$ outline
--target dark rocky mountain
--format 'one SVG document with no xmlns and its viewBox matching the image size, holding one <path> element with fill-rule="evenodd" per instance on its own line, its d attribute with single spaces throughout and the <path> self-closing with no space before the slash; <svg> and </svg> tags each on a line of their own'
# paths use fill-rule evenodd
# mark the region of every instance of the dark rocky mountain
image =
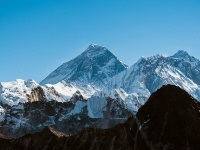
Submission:
<svg viewBox="0 0 200 150">
<path fill-rule="evenodd" d="M 138 128 L 139 125 L 139 131 L 138 129 L 132 132 L 134 137 L 138 137 L 133 141 L 137 144 L 134 145 L 135 149 L 141 149 L 145 143 L 150 149 L 172 149 L 176 150 L 179 149 L 192 150 L 196 149 L 196 150 L 200 149 L 199 143 L 200 139 L 200 103 L 196 100 L 190 95 L 186 92 L 178 87 L 170 85 L 167 85 L 153 93 L 147 102 L 138 112 L 136 116 L 137 120 L 133 126 L 133 128 Z"/>
<path fill-rule="evenodd" d="M 115 127 L 108 129 L 94 129 L 90 128 L 78 134 L 71 136 L 60 133 L 51 128 L 46 127 L 43 131 L 33 134 L 29 134 L 17 139 L 8 139 L 4 137 L 0 138 L 0 147 L 3 149 L 59 149 L 80 150 L 84 149 L 99 150 L 116 149 L 120 150 L 124 149 L 131 150 L 192 150 L 199 150 L 200 148 L 199 144 L 200 138 L 200 103 L 186 92 L 178 87 L 171 85 L 166 85 L 152 94 L 146 104 L 140 108 L 136 116 L 128 119 L 125 123 L 117 125 Z"/>
<path fill-rule="evenodd" d="M 41 82 L 41 85 L 48 84 L 55 84 L 64 80 L 70 81 L 76 83 L 87 84 L 91 84 L 91 83 L 97 86 L 104 84 L 110 80 L 110 78 L 127 68 L 127 65 L 124 64 L 120 61 L 118 59 L 114 54 L 109 51 L 106 47 L 97 45 L 91 44 L 84 52 L 72 60 L 63 64 L 54 71 Z"/>
</svg>

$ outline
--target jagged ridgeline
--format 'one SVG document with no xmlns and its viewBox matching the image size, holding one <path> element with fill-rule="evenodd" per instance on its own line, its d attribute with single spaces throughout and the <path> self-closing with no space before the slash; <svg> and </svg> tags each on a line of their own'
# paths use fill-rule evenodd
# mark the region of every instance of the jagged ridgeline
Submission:
<svg viewBox="0 0 200 150">
<path fill-rule="evenodd" d="M 133 65 L 129 67 L 122 62 L 112 53 L 106 47 L 92 44 L 81 54 L 72 60 L 65 63 L 59 67 L 49 75 L 39 84 L 32 80 L 25 81 L 21 79 L 17 79 L 16 81 L 0 83 L 0 125 L 1 123 L 0 133 L 12 137 L 19 137 L 27 133 L 34 133 L 40 131 L 46 126 L 50 126 L 57 130 L 67 134 L 74 135 L 88 128 L 100 128 L 105 129 L 113 127 L 119 123 L 123 123 L 131 116 L 135 115 L 140 107 L 144 105 L 151 94 L 164 85 L 169 84 L 179 86 L 190 94 L 196 99 L 200 99 L 200 61 L 182 50 L 172 56 L 166 57 L 159 55 L 148 57 L 143 57 Z"/>
<path fill-rule="evenodd" d="M 184 149 L 199 150 L 200 130 L 200 103 L 186 92 L 178 87 L 170 85 L 166 85 L 152 94 L 144 106 L 140 108 L 136 116 L 130 117 L 126 122 L 109 129 L 96 129 L 90 128 L 78 134 L 72 136 L 58 132 L 54 128 L 46 127 L 40 132 L 32 134 L 28 134 L 18 139 L 8 139 L 5 137 L 0 137 L 0 146 L 4 149 L 58 149 L 81 150 L 85 149 L 98 150 L 105 150 L 116 149 L 120 150 L 124 149 L 129 150 L 150 150 L 154 149 L 165 150 L 175 150 Z"/>
</svg>

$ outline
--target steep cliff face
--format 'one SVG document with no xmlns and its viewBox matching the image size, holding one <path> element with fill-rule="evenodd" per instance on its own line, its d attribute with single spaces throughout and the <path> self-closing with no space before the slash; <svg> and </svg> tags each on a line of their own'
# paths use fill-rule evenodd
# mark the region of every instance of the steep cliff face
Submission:
<svg viewBox="0 0 200 150">
<path fill-rule="evenodd" d="M 76 93 L 74 93 L 70 100 L 72 103 L 77 103 L 75 102 L 80 101 L 84 100 L 84 97 L 82 96 L 80 91 L 76 91 Z"/>
<path fill-rule="evenodd" d="M 27 93 L 28 102 L 41 101 L 47 101 L 46 96 L 45 98 L 45 94 L 43 90 L 39 85 L 37 88 L 36 86 L 35 90 L 34 88 L 29 96 Z"/>
</svg>

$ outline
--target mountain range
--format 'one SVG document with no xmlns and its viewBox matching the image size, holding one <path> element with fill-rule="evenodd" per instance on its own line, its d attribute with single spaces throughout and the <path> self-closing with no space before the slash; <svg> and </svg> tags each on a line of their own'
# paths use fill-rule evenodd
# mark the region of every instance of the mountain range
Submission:
<svg viewBox="0 0 200 150">
<path fill-rule="evenodd" d="M 0 85 L 0 133 L 12 137 L 19 137 L 27 133 L 34 133 L 40 131 L 46 126 L 50 126 L 66 134 L 74 135 L 90 127 L 97 128 L 107 129 L 124 122 L 132 115 L 136 115 L 138 111 L 147 101 L 151 94 L 163 86 L 168 84 L 175 85 L 183 89 L 190 94 L 196 99 L 200 100 L 200 61 L 194 57 L 189 55 L 186 51 L 181 50 L 172 56 L 165 57 L 161 55 L 157 55 L 149 57 L 143 57 L 130 67 L 125 64 L 121 61 L 112 53 L 106 47 L 92 44 L 81 54 L 72 60 L 63 64 L 49 75 L 42 81 L 38 83 L 31 79 L 26 81 L 20 79 L 10 82 L 1 82 Z"/>
<path fill-rule="evenodd" d="M 109 129 L 103 129 L 89 128 L 86 130 L 72 136 L 58 131 L 51 127 L 46 127 L 40 132 L 32 134 L 28 134 L 16 139 L 10 139 L 1 135 L 0 140 L 0 147 L 3 149 L 35 149 L 39 150 L 48 149 L 58 149 L 81 150 L 87 149 L 94 150 L 110 150 L 115 149 L 120 150 L 124 149 L 129 150 L 176 150 L 180 149 L 195 150 L 199 150 L 200 130 L 200 103 L 185 91 L 178 87 L 173 85 L 166 85 L 152 94 L 148 100 L 139 110 L 136 115 L 129 118 L 125 123 L 119 124 Z"/>
</svg>

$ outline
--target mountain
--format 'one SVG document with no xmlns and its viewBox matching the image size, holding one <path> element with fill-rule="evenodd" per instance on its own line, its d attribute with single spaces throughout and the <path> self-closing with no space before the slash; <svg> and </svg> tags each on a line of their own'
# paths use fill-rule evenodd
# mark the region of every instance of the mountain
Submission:
<svg viewBox="0 0 200 150">
<path fill-rule="evenodd" d="M 109 91 L 114 88 L 115 89 L 121 88 L 129 95 L 134 93 L 139 96 L 144 96 L 144 95 L 148 98 L 151 94 L 164 85 L 169 84 L 175 85 L 180 87 L 187 91 L 193 96 L 198 99 L 200 99 L 200 88 L 199 84 L 200 70 L 200 61 L 195 58 L 191 56 L 186 52 L 181 50 L 176 53 L 175 55 L 167 57 L 160 55 L 152 56 L 147 58 L 143 57 L 136 63 L 124 71 L 120 73 L 113 77 L 109 84 L 108 88 L 105 90 Z M 145 103 L 147 99 L 144 101 L 142 97 L 142 105 Z M 135 103 L 138 101 L 136 98 L 136 102 L 132 102 Z M 140 102 L 140 97 L 139 99 Z"/>
<path fill-rule="evenodd" d="M 26 81 L 19 79 L 15 80 L 17 81 L 9 82 L 1 82 L 0 85 L 0 94 L 1 92 L 0 98 L 1 102 L 11 105 L 15 105 L 19 103 L 19 102 L 23 103 L 27 101 L 27 94 L 30 94 L 32 89 L 36 88 L 38 85 L 35 81 L 31 80 Z"/>
<path fill-rule="evenodd" d="M 188 149 L 195 150 L 199 150 L 200 130 L 200 103 L 191 96 L 185 91 L 176 86 L 170 85 L 166 85 L 152 94 L 146 103 L 139 110 L 136 116 L 130 117 L 125 123 L 117 125 L 115 127 L 108 129 L 98 129 L 90 128 L 78 134 L 72 136 L 58 132 L 55 129 L 46 127 L 45 129 L 40 132 L 32 134 L 28 134 L 18 139 L 8 139 L 3 136 L 0 139 L 0 146 L 4 149 L 64 149 L 75 150 L 89 149 L 91 150 L 112 149 L 143 150 L 153 150 L 151 149 L 167 150 Z"/>
<path fill-rule="evenodd" d="M 200 85 L 200 79 L 199 75 L 200 71 L 200 61 L 194 57 L 189 55 L 186 51 L 181 50 L 179 51 L 171 57 L 173 65 L 174 66 L 184 73 L 185 75 L 195 83 L 198 85 Z"/>
<path fill-rule="evenodd" d="M 127 65 L 118 60 L 118 58 L 105 47 L 97 45 L 92 44 L 81 54 L 72 60 L 68 62 L 65 63 L 59 67 L 48 76 L 40 83 L 41 85 L 48 84 L 55 84 L 64 80 L 75 82 L 80 82 L 83 84 L 94 83 L 92 84 L 99 85 L 104 84 L 110 80 L 110 78 L 127 68 Z"/>
<path fill-rule="evenodd" d="M 26 81 L 21 79 L 17 79 L 16 81 L 8 82 L 0 82 L 0 103 L 10 105 L 10 106 L 17 105 L 20 103 L 24 103 L 29 102 L 38 101 L 42 99 L 48 101 L 50 101 L 55 100 L 59 102 L 63 102 L 67 100 L 67 99 L 68 98 L 63 95 L 57 93 L 53 87 L 47 87 L 41 86 L 33 80 L 30 79 Z"/>
<path fill-rule="evenodd" d="M 107 48 L 96 45 L 90 45 L 83 53 L 71 61 L 64 64 L 60 67 L 48 77 L 42 83 L 42 85 L 37 83 L 33 80 L 24 80 L 18 79 L 12 82 L 2 82 L 0 94 L 1 105 L 0 114 L 1 124 L 0 132 L 10 137 L 17 137 L 30 132 L 32 133 L 40 131 L 46 126 L 53 126 L 58 130 L 66 133 L 73 134 L 77 133 L 88 127 L 108 128 L 125 121 L 132 113 L 117 99 L 109 97 L 94 95 L 93 94 L 104 87 L 111 78 L 111 77 L 127 68 L 128 67 L 116 58 Z M 51 80 L 50 84 L 43 84 L 43 83 L 47 81 Z M 37 116 L 37 120 L 34 120 L 35 116 Z"/>
<path fill-rule="evenodd" d="M 75 93 L 72 98 L 70 102 L 59 102 L 55 100 L 51 101 L 47 100 L 41 87 L 35 88 L 32 93 L 29 97 L 31 99 L 25 103 L 20 103 L 17 105 L 12 105 L 2 104 L 0 116 L 1 117 L 0 128 L 0 134 L 6 135 L 8 137 L 16 138 L 28 133 L 33 133 L 41 131 L 45 126 L 49 126 L 53 127 L 57 130 L 67 134 L 76 134 L 82 131 L 87 128 L 91 127 L 96 128 L 101 128 L 103 129 L 112 127 L 119 123 L 123 123 L 126 119 L 132 115 L 131 112 L 124 107 L 115 99 L 93 96 L 87 100 L 84 99 L 80 93 Z"/>
<path fill-rule="evenodd" d="M 141 149 L 145 145 L 151 149 L 199 149 L 200 131 L 200 103 L 185 91 L 178 87 L 171 85 L 166 85 L 161 88 L 151 95 L 147 102 L 139 110 L 136 116 L 136 120 L 132 128 L 139 128 L 131 133 L 136 137 L 138 137 L 134 140 L 137 144 L 133 147 L 136 149 Z"/>
<path fill-rule="evenodd" d="M 136 114 L 139 108 L 145 103 L 148 98 L 149 94 L 149 92 L 144 90 L 143 93 L 134 93 L 128 94 L 121 88 L 114 88 L 106 91 L 104 90 L 96 92 L 96 93 L 92 96 L 103 97 L 109 98 L 117 100 L 118 103 L 123 107 L 128 110 L 132 112 L 132 114 Z M 146 92 L 148 93 L 145 93 Z"/>
<path fill-rule="evenodd" d="M 92 93 L 88 95 L 91 95 L 97 91 L 98 89 L 102 89 L 102 86 L 104 86 L 110 81 L 113 76 L 126 69 L 127 65 L 118 60 L 118 58 L 105 47 L 97 45 L 92 44 L 81 54 L 72 60 L 63 64 L 54 71 L 48 76 L 40 83 L 41 85 L 50 84 L 58 84 L 59 82 L 63 83 L 64 81 L 65 86 L 68 86 L 68 84 L 72 85 L 78 88 L 83 91 L 82 94 L 91 92 Z"/>
<path fill-rule="evenodd" d="M 17 79 L 16 81 L 0 83 L 0 132 L 8 135 L 11 137 L 18 137 L 26 133 L 32 133 L 40 131 L 46 126 L 51 126 L 60 131 L 70 134 L 75 134 L 80 132 L 89 127 L 109 128 L 123 122 L 131 115 L 137 113 L 140 107 L 144 105 L 152 93 L 164 85 L 169 84 L 178 86 L 185 90 L 197 99 L 200 99 L 200 73 L 200 61 L 182 50 L 172 56 L 166 57 L 159 55 L 148 57 L 143 57 L 131 67 L 128 67 L 120 61 L 105 47 L 96 45 L 90 45 L 84 52 L 74 59 L 64 64 L 57 69 L 39 84 L 32 80 L 26 80 Z M 47 105 L 51 111 L 50 115 L 46 109 Z M 39 116 L 36 122 L 35 116 Z"/>
<path fill-rule="evenodd" d="M 125 107 L 134 113 L 136 113 L 140 107 L 144 104 L 150 95 L 152 93 L 164 85 L 168 84 L 172 84 L 180 87 L 184 89 L 197 99 L 200 99 L 200 86 L 199 88 L 200 80 L 200 61 L 192 56 L 191 56 L 185 51 L 181 50 L 172 56 L 166 57 L 159 55 L 148 57 L 142 57 L 140 60 L 130 67 L 128 67 L 118 60 L 109 50 L 102 46 L 94 45 L 90 45 L 83 53 L 74 59 L 64 64 L 57 69 L 46 78 L 40 83 L 48 87 L 53 87 L 57 91 L 69 99 L 76 91 L 80 91 L 84 98 L 87 99 L 94 95 L 101 96 L 103 95 L 108 97 L 109 94 L 113 99 L 117 99 L 122 102 Z M 124 97 L 120 97 L 123 92 Z M 94 68 L 99 68 L 97 70 Z M 115 93 L 113 96 L 113 92 Z"/>
</svg>

